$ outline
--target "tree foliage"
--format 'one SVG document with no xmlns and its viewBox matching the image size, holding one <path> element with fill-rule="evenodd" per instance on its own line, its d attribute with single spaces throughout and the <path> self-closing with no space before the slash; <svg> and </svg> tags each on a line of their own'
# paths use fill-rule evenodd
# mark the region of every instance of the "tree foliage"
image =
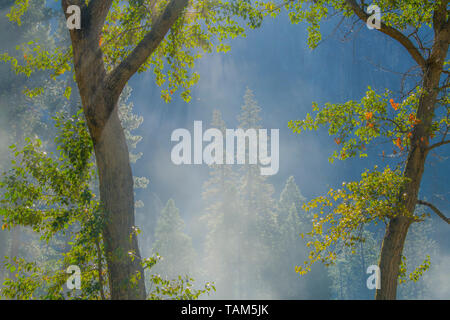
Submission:
<svg viewBox="0 0 450 320">
<path fill-rule="evenodd" d="M 321 108 L 313 102 L 314 117 L 307 113 L 306 119 L 289 122 L 289 128 L 298 133 L 304 130 L 316 130 L 320 127 L 326 127 L 338 147 L 329 160 L 344 159 L 357 156 L 367 158 L 369 145 L 376 152 L 381 152 L 382 157 L 396 160 L 394 171 L 388 166 L 380 170 L 366 171 L 359 182 L 344 183 L 342 190 L 330 190 L 326 196 L 316 198 L 304 208 L 317 209 L 312 230 L 309 234 L 313 239 L 307 244 L 313 248 L 304 266 L 296 268 L 299 273 L 306 273 L 311 263 L 321 261 L 328 265 L 336 261 L 336 245 L 341 245 L 354 248 L 358 242 L 365 241 L 361 231 L 370 223 L 386 222 L 387 227 L 380 260 L 382 271 L 382 289 L 377 290 L 377 298 L 388 299 L 395 298 L 397 277 L 404 273 L 404 267 L 401 263 L 401 253 L 409 224 L 425 220 L 425 214 L 417 214 L 415 209 L 426 158 L 429 151 L 447 143 L 448 123 L 448 77 L 443 77 L 446 73 L 448 46 L 450 42 L 450 28 L 448 1 L 373 1 L 383 12 L 380 31 L 403 46 L 420 69 L 420 84 L 412 88 L 400 101 L 388 90 L 381 94 L 369 87 L 362 100 L 335 104 L 328 103 Z M 284 2 L 293 23 L 305 21 L 309 24 L 308 46 L 315 49 L 321 40 L 320 25 L 323 20 L 337 13 L 348 20 L 354 17 L 364 24 L 370 16 L 366 13 L 368 4 L 352 0 L 310 1 Z M 428 259 L 411 275 L 415 280 L 429 267 Z M 392 154 L 375 147 L 387 142 L 393 144 Z"/>
</svg>

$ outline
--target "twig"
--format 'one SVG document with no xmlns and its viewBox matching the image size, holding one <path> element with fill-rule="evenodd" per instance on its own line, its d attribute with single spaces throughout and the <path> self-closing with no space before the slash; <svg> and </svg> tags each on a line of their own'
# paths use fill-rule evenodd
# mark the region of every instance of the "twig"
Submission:
<svg viewBox="0 0 450 320">
<path fill-rule="evenodd" d="M 418 204 L 422 205 L 427 206 L 433 210 L 439 217 L 447 223 L 450 224 L 450 218 L 448 218 L 438 209 L 432 204 L 428 202 L 422 200 L 418 200 L 417 203 Z"/>
</svg>

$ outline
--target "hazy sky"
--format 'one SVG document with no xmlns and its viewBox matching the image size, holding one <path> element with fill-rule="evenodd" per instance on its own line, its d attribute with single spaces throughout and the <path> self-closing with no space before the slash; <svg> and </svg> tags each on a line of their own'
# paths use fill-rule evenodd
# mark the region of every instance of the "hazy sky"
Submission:
<svg viewBox="0 0 450 320">
<path fill-rule="evenodd" d="M 337 21 L 332 21 L 322 29 L 325 40 L 313 52 L 307 47 L 305 25 L 292 25 L 284 16 L 277 19 L 268 19 L 261 29 L 248 31 L 247 39 L 236 39 L 231 41 L 232 51 L 226 54 L 211 54 L 198 61 L 195 69 L 200 73 L 200 81 L 192 90 L 193 99 L 189 104 L 176 97 L 169 105 L 162 101 L 152 72 L 134 76 L 131 82 L 133 91 L 131 98 L 135 105 L 135 111 L 145 117 L 139 132 L 144 138 L 138 149 L 145 154 L 134 169 L 138 175 L 148 175 L 151 181 L 150 189 L 160 194 L 161 198 L 174 197 L 179 206 L 183 207 L 190 199 L 193 192 L 200 193 L 201 177 L 207 173 L 207 166 L 171 165 L 169 152 L 174 145 L 170 140 L 170 133 L 177 128 L 186 128 L 192 131 L 194 120 L 201 120 L 205 123 L 210 123 L 213 109 L 220 109 L 229 129 L 237 127 L 236 117 L 243 102 L 243 96 L 247 86 L 252 90 L 262 109 L 263 127 L 280 129 L 280 171 L 269 180 L 279 187 L 290 175 L 294 175 L 304 195 L 310 198 L 341 182 L 358 178 L 365 168 L 372 168 L 376 162 L 380 163 L 381 157 L 342 161 L 330 164 L 327 159 L 336 145 L 324 130 L 310 133 L 295 134 L 286 126 L 290 119 L 300 119 L 310 112 L 312 102 L 344 102 L 350 100 L 360 100 L 369 85 L 380 92 L 386 88 L 399 92 L 401 75 L 397 74 L 408 70 L 413 64 L 412 60 L 403 48 L 378 32 L 369 30 L 364 25 L 356 35 L 343 42 L 344 32 L 331 33 Z M 423 185 L 428 192 L 443 193 L 449 189 L 447 183 L 434 175 L 446 169 L 445 162 L 428 167 Z M 440 150 L 441 154 L 448 154 L 449 148 Z M 392 146 L 386 146 L 386 152 L 392 151 Z M 442 204 L 449 208 L 447 201 Z"/>
</svg>

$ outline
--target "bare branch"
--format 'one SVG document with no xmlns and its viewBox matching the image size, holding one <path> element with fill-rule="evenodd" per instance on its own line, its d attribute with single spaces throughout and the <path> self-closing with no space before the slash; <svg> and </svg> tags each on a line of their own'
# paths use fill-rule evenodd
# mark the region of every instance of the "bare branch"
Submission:
<svg viewBox="0 0 450 320">
<path fill-rule="evenodd" d="M 439 217 L 447 223 L 450 224 L 450 218 L 448 218 L 438 209 L 432 204 L 428 202 L 420 200 L 417 200 L 417 204 L 427 206 L 433 210 Z"/>
<path fill-rule="evenodd" d="M 158 17 L 150 30 L 136 47 L 107 77 L 106 82 L 106 86 L 111 92 L 114 99 L 118 97 L 125 85 L 131 77 L 145 62 L 151 55 L 159 45 L 175 22 L 181 15 L 183 11 L 187 6 L 189 1 L 187 0 L 171 0 L 164 10 L 164 12 Z"/>
<path fill-rule="evenodd" d="M 389 36 L 400 43 L 409 53 L 419 66 L 424 70 L 426 65 L 426 60 L 419 51 L 413 44 L 410 39 L 396 29 L 392 27 L 388 26 L 381 21 L 381 29 L 378 30 Z M 355 0 L 344 0 L 347 4 L 360 19 L 364 22 L 370 17 L 358 4 Z"/>
<path fill-rule="evenodd" d="M 428 148 L 429 150 L 439 147 L 443 145 L 449 144 L 450 142 L 450 140 L 446 140 L 444 141 L 443 141 L 436 143 L 432 145 Z"/>
</svg>

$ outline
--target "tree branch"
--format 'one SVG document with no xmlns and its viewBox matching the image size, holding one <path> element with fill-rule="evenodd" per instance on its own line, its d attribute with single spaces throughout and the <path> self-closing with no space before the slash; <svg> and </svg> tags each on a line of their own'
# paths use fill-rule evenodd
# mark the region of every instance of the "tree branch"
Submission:
<svg viewBox="0 0 450 320">
<path fill-rule="evenodd" d="M 114 99 L 117 99 L 126 84 L 133 74 L 135 74 L 156 49 L 162 41 L 170 29 L 180 16 L 185 8 L 187 7 L 189 0 L 171 0 L 164 10 L 164 11 L 157 19 L 150 30 L 131 53 L 107 76 L 105 87 L 109 89 Z"/>
<path fill-rule="evenodd" d="M 89 25 L 90 30 L 95 36 L 99 36 L 103 27 L 105 21 L 108 13 L 111 7 L 113 0 L 91 0 L 89 3 L 88 8 L 90 20 L 90 27 Z"/>
<path fill-rule="evenodd" d="M 426 65 L 426 60 L 419 51 L 413 44 L 410 39 L 396 29 L 392 27 L 388 26 L 381 21 L 381 29 L 378 30 L 389 36 L 400 43 L 409 53 L 419 66 L 424 70 Z M 370 17 L 358 4 L 355 0 L 345 0 L 346 3 L 360 19 L 364 22 Z"/>
<path fill-rule="evenodd" d="M 436 9 L 433 15 L 433 25 L 435 34 L 439 33 L 442 27 L 444 27 L 445 23 L 446 23 L 447 9 L 448 0 L 443 0 L 440 4 L 437 10 Z"/>
<path fill-rule="evenodd" d="M 82 0 L 63 0 L 61 1 L 62 5 L 63 9 L 64 9 L 64 13 L 66 13 L 67 9 L 70 5 L 76 5 L 80 7 L 80 8 L 86 5 L 85 4 Z"/>
<path fill-rule="evenodd" d="M 86 36 L 97 42 L 99 37 L 108 13 L 112 4 L 113 0 L 90 0 L 88 7 L 83 0 L 61 0 L 63 11 L 67 19 L 68 17 L 67 12 L 67 8 L 71 5 L 76 5 L 80 7 L 82 14 L 81 20 L 82 24 L 81 30 L 71 30 L 71 34 L 76 35 L 82 33 Z"/>
<path fill-rule="evenodd" d="M 84 26 L 83 23 L 87 23 L 87 19 L 83 19 L 83 14 L 85 14 L 86 9 L 86 5 L 84 1 L 80 0 L 61 0 L 61 3 L 62 9 L 66 19 L 70 18 L 69 17 L 69 14 L 67 12 L 68 7 L 72 5 L 76 5 L 76 6 L 80 7 L 81 11 L 82 19 L 81 17 L 82 31 Z M 81 35 L 81 34 L 80 30 L 79 30 L 74 29 L 69 31 L 70 34 L 72 39 L 79 39 Z"/>
<path fill-rule="evenodd" d="M 432 204 L 428 202 L 420 200 L 417 200 L 417 204 L 427 206 L 433 210 L 439 217 L 447 223 L 450 224 L 450 218 L 448 218 Z"/>
<path fill-rule="evenodd" d="M 450 143 L 450 140 L 447 140 L 443 141 L 436 143 L 432 145 L 428 148 L 430 150 L 440 146 L 445 145 Z"/>
</svg>

